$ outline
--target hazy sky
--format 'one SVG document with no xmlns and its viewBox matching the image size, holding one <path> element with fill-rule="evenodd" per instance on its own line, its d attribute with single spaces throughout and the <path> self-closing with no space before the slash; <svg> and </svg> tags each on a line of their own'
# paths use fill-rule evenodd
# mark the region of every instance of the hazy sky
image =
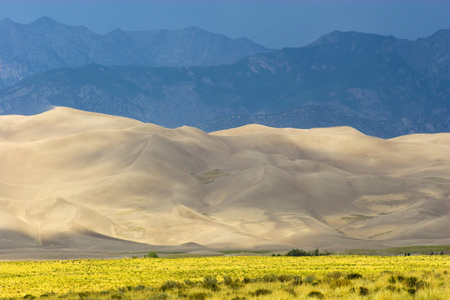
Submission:
<svg viewBox="0 0 450 300">
<path fill-rule="evenodd" d="M 216 1 L 171 1 L 108 1 L 104 0 L 90 1 L 85 0 L 77 1 L 55 0 L 38 1 L 22 0 L 0 0 L 0 18 L 9 18 L 16 22 L 28 24 L 42 16 L 48 16 L 60 22 L 71 25 L 83 25 L 98 33 L 103 34 L 117 28 L 124 30 L 180 29 L 192 26 L 197 26 L 212 32 L 221 33 L 233 38 L 246 37 L 267 47 L 275 48 L 303 46 L 334 30 L 375 33 L 413 40 L 430 35 L 440 29 L 450 29 L 450 1 L 335 1 L 255 1 Z"/>
</svg>

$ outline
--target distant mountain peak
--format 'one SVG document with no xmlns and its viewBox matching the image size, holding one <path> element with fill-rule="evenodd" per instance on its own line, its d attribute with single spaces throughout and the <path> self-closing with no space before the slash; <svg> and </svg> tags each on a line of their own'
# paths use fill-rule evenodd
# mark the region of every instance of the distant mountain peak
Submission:
<svg viewBox="0 0 450 300">
<path fill-rule="evenodd" d="M 96 34 L 86 27 L 66 25 L 48 17 L 44 16 L 29 24 L 20 24 L 7 19 L 2 20 L 0 28 L 0 42 L 2 53 L 2 70 L 0 70 L 0 89 L 18 82 L 24 78 L 35 74 L 60 67 L 76 67 L 96 63 L 104 65 L 167 66 L 173 67 L 186 66 L 199 66 L 229 64 L 246 57 L 271 50 L 250 40 L 235 40 L 224 35 L 210 32 L 194 26 L 179 30 L 124 31 L 118 28 L 106 34 Z"/>
<path fill-rule="evenodd" d="M 2 18 L 1 20 L 0 18 L 0 23 L 13 23 L 13 21 L 9 18 Z"/>
<path fill-rule="evenodd" d="M 385 36 L 377 34 L 371 33 L 364 33 L 353 31 L 340 31 L 336 30 L 322 36 L 318 39 L 309 45 L 310 46 L 328 45 L 332 44 L 345 43 L 351 40 L 358 41 L 356 40 L 366 41 L 368 40 L 375 41 L 389 40 L 394 41 L 398 39 L 391 35 L 389 36 Z"/>
<path fill-rule="evenodd" d="M 55 20 L 51 18 L 46 16 L 43 16 L 38 19 L 30 24 L 30 25 L 45 26 L 52 26 L 63 25 L 63 24 L 58 22 Z"/>
</svg>

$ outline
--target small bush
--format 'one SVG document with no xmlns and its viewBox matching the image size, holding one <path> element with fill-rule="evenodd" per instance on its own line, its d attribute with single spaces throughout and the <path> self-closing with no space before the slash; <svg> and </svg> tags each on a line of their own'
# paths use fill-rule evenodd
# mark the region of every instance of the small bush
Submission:
<svg viewBox="0 0 450 300">
<path fill-rule="evenodd" d="M 189 299 L 196 300 L 203 300 L 207 298 L 207 294 L 203 292 L 199 292 L 197 293 L 196 293 L 189 295 Z"/>
<path fill-rule="evenodd" d="M 303 281 L 306 283 L 313 283 L 314 280 L 316 276 L 313 274 L 309 274 L 311 275 L 307 275 L 305 279 Z"/>
<path fill-rule="evenodd" d="M 177 288 L 178 289 L 183 288 L 183 284 L 179 282 L 175 281 L 168 281 L 164 283 L 160 288 L 163 292 Z"/>
<path fill-rule="evenodd" d="M 151 296 L 149 300 L 166 300 L 170 297 L 165 293 L 159 293 L 161 294 L 156 294 L 152 296 Z"/>
<path fill-rule="evenodd" d="M 124 292 L 130 291 L 134 288 L 131 286 L 126 286 L 124 287 L 119 287 L 118 291 L 119 289 L 119 292 L 125 293 Z"/>
<path fill-rule="evenodd" d="M 35 299 L 36 297 L 30 294 L 26 294 L 23 298 L 24 299 Z"/>
<path fill-rule="evenodd" d="M 253 294 L 256 296 L 265 295 L 272 294 L 272 291 L 267 289 L 260 289 L 256 290 Z"/>
<path fill-rule="evenodd" d="M 159 258 L 159 257 L 156 252 L 150 252 L 146 255 L 144 255 L 144 258 Z"/>
<path fill-rule="evenodd" d="M 229 276 L 224 276 L 223 279 L 223 284 L 227 286 L 229 286 L 233 283 L 233 279 Z"/>
<path fill-rule="evenodd" d="M 278 277 L 278 281 L 283 282 L 287 282 L 292 280 L 293 278 L 293 276 L 287 275 L 281 275 L 279 276 Z"/>
<path fill-rule="evenodd" d="M 266 282 L 276 282 L 278 278 L 276 275 L 272 274 L 266 274 L 265 276 L 264 274 L 263 281 Z"/>
<path fill-rule="evenodd" d="M 145 286 L 143 285 L 139 285 L 135 287 L 134 286 L 134 291 L 140 291 L 145 289 Z"/>
<path fill-rule="evenodd" d="M 429 283 L 422 280 L 421 280 L 417 282 L 415 287 L 417 288 L 415 289 L 421 289 L 427 287 L 429 287 Z"/>
<path fill-rule="evenodd" d="M 215 277 L 208 275 L 209 276 L 205 276 L 203 282 L 203 286 L 208 289 L 210 289 L 214 291 L 218 291 L 219 290 L 218 283 L 217 279 Z"/>
<path fill-rule="evenodd" d="M 392 276 L 388 279 L 388 283 L 395 284 L 397 281 L 396 277 Z"/>
<path fill-rule="evenodd" d="M 414 296 L 416 292 L 416 289 L 412 288 L 408 288 L 410 289 L 407 289 L 407 291 L 410 295 Z"/>
<path fill-rule="evenodd" d="M 297 285 L 295 286 L 301 285 L 303 284 L 302 277 L 300 276 L 294 276 L 293 279 L 292 283 L 290 284 L 295 285 Z"/>
<path fill-rule="evenodd" d="M 57 294 L 54 292 L 46 292 L 39 297 L 41 298 L 47 297 L 51 296 L 55 296 Z"/>
<path fill-rule="evenodd" d="M 247 277 L 246 277 L 241 281 L 245 284 L 247 284 L 252 282 L 252 279 L 251 279 Z"/>
<path fill-rule="evenodd" d="M 307 252 L 302 249 L 293 249 L 291 250 L 284 255 L 286 256 L 308 256 L 308 252 Z"/>
<path fill-rule="evenodd" d="M 389 285 L 385 288 L 388 290 L 392 292 L 396 292 L 397 291 L 398 293 L 399 289 L 392 285 Z"/>
<path fill-rule="evenodd" d="M 324 297 L 324 296 L 321 292 L 317 291 L 311 291 L 308 295 L 308 297 L 314 297 L 319 299 L 323 299 Z"/>
<path fill-rule="evenodd" d="M 411 288 L 415 287 L 418 281 L 418 278 L 417 277 L 409 276 L 411 277 L 407 277 L 404 282 L 407 287 Z"/>
<path fill-rule="evenodd" d="M 234 290 L 241 289 L 239 288 L 243 287 L 243 285 L 239 280 L 235 280 L 234 282 L 230 284 L 230 287 Z"/>
<path fill-rule="evenodd" d="M 82 299 L 88 297 L 90 293 L 88 292 L 79 292 L 78 295 L 79 298 Z"/>
<path fill-rule="evenodd" d="M 195 283 L 189 279 L 185 279 L 184 281 L 185 285 L 192 287 L 196 284 Z"/>
<path fill-rule="evenodd" d="M 345 278 L 350 280 L 362 278 L 362 275 L 357 273 L 351 273 L 349 274 L 345 277 Z"/>
<path fill-rule="evenodd" d="M 368 295 L 369 294 L 369 290 L 368 289 L 364 287 L 360 287 L 359 290 L 359 295 L 364 296 Z"/>
<path fill-rule="evenodd" d="M 111 299 L 119 299 L 119 300 L 123 298 L 122 295 L 117 294 L 113 294 L 112 296 L 111 294 Z"/>
</svg>

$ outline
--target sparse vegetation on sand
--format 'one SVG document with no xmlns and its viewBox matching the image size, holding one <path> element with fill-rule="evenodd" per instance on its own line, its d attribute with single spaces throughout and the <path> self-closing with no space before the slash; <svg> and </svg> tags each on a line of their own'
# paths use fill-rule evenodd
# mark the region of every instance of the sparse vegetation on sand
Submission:
<svg viewBox="0 0 450 300">
<path fill-rule="evenodd" d="M 171 259 L 153 258 L 106 260 L 34 261 L 1 263 L 1 299 L 32 299 L 44 297 L 46 299 L 238 299 L 424 299 L 446 299 L 450 293 L 450 257 L 446 255 L 427 256 L 393 256 L 389 257 L 367 256 L 275 257 L 264 256 L 214 257 Z"/>
</svg>

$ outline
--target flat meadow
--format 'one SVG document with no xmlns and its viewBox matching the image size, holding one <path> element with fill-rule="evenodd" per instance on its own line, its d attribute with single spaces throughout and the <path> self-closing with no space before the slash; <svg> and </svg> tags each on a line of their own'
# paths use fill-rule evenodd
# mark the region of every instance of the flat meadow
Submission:
<svg viewBox="0 0 450 300">
<path fill-rule="evenodd" d="M 231 299 L 235 300 L 250 299 L 425 299 L 450 299 L 450 257 L 446 255 L 392 256 L 332 256 L 315 257 L 257 256 L 234 256 L 182 258 L 173 259 L 163 258 L 132 258 L 101 260 L 86 259 L 81 260 L 32 261 L 0 262 L 1 297 L 3 299 L 33 299 L 37 298 L 54 299 Z"/>
</svg>

